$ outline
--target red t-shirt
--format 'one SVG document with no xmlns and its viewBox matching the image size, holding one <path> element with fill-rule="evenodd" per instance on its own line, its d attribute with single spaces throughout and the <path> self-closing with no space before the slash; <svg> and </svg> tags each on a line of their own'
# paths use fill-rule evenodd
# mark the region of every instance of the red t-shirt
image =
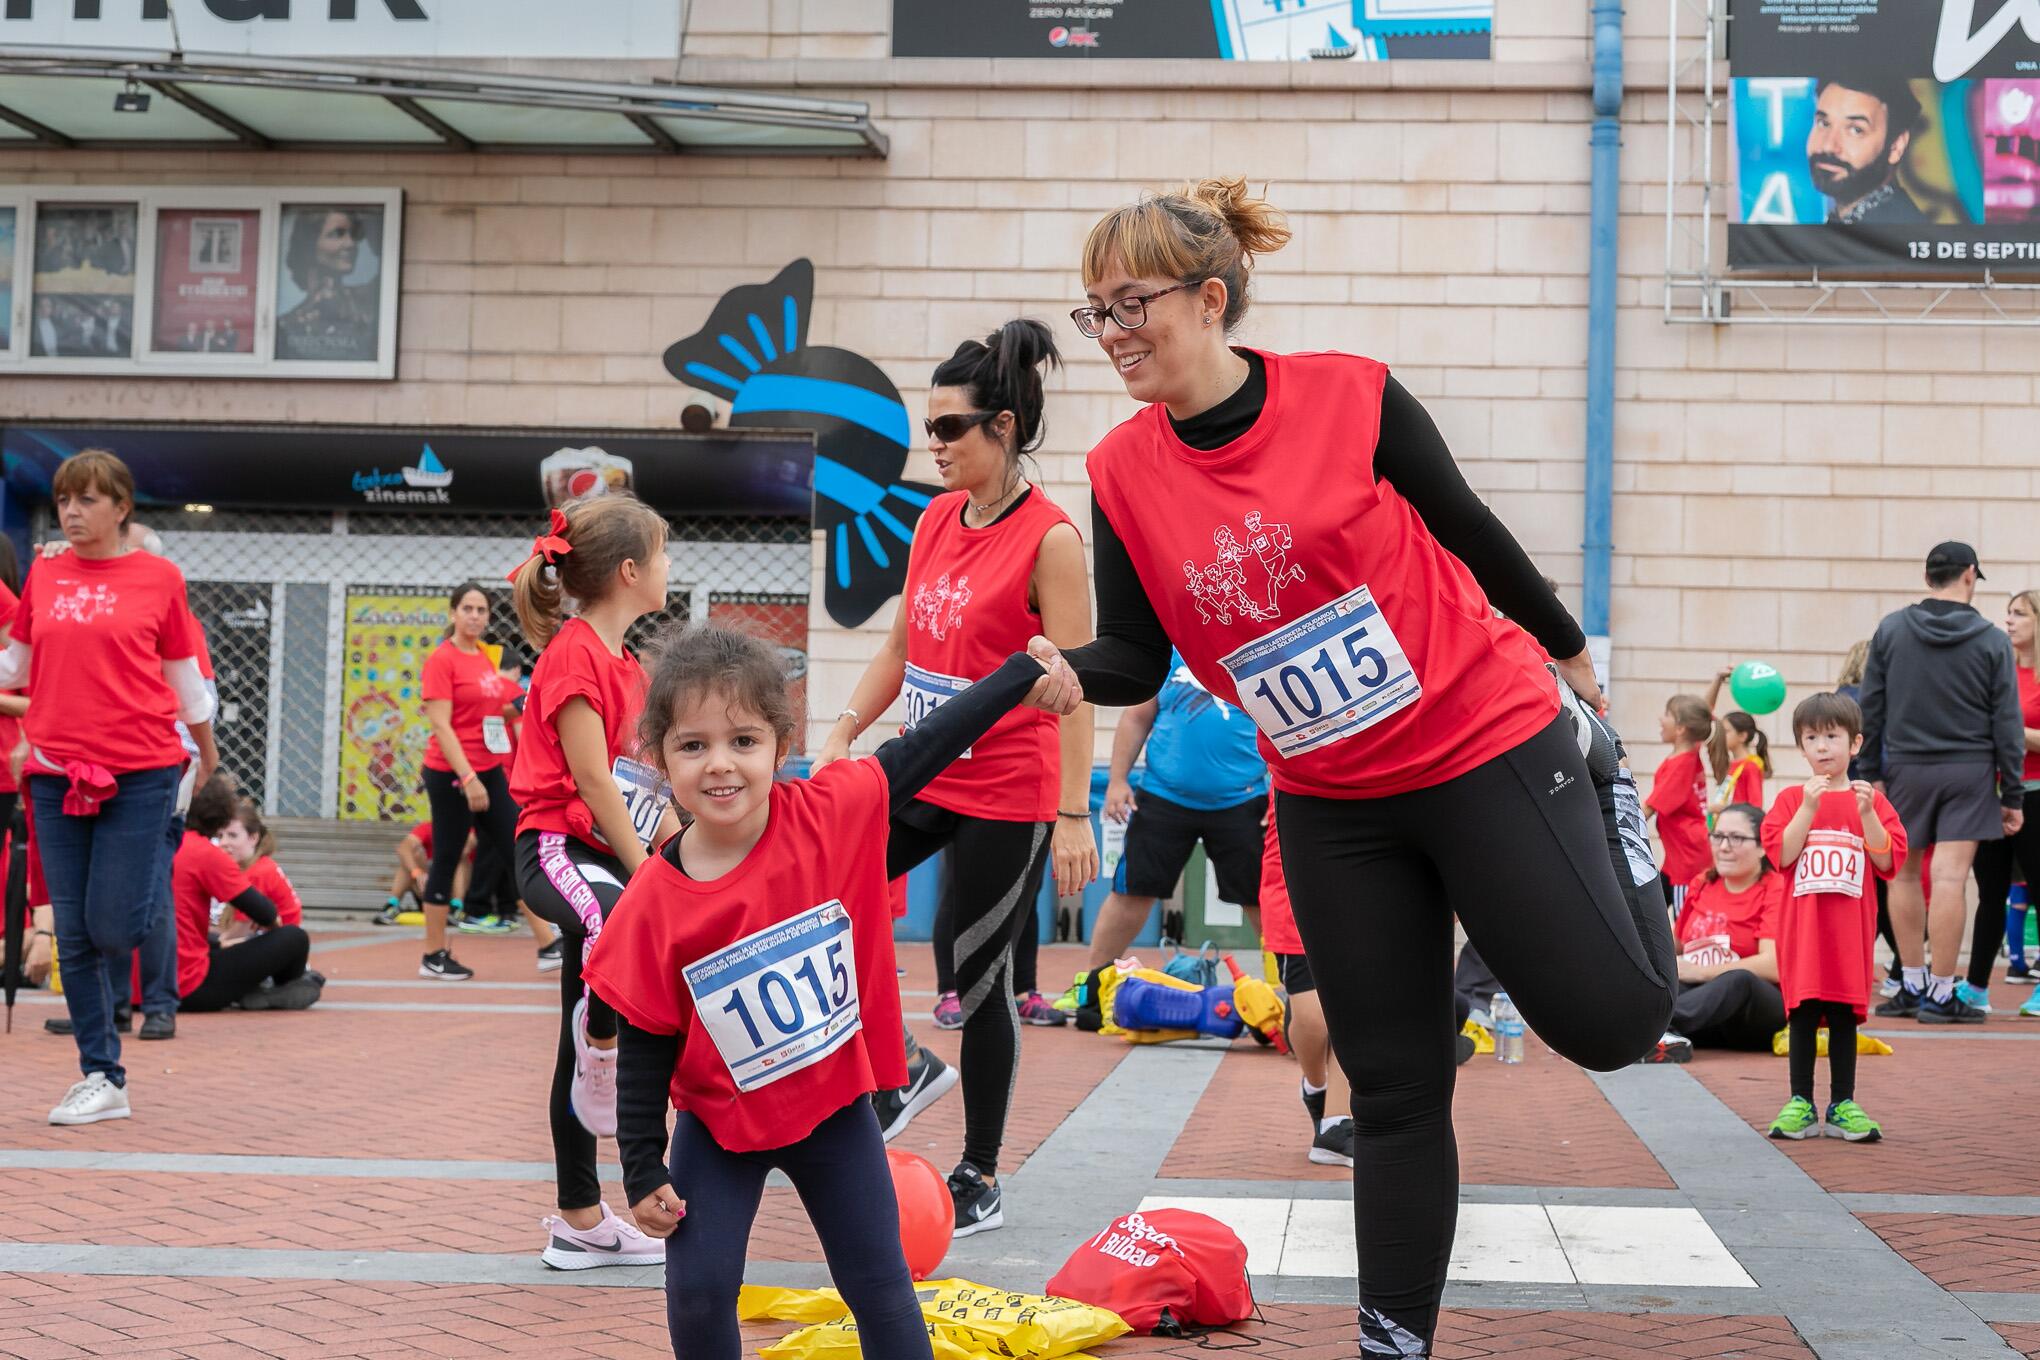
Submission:
<svg viewBox="0 0 2040 1360">
<path fill-rule="evenodd" d="M 1264 835 L 1260 893 L 1261 928 L 1264 948 L 1277 954 L 1300 955 L 1305 951 L 1296 927 L 1281 858 L 1274 813 L 1271 804 Z"/>
<path fill-rule="evenodd" d="M 172 883 L 176 924 L 178 989 L 180 996 L 190 995 L 205 979 L 209 966 L 209 943 L 212 901 L 229 901 L 251 887 L 249 878 L 226 851 L 197 832 L 186 831 L 173 860 Z"/>
<path fill-rule="evenodd" d="M 1727 934 L 1732 951 L 1741 959 L 1754 958 L 1759 952 L 1759 940 L 1777 938 L 1787 875 L 1769 871 L 1741 893 L 1731 892 L 1724 881 L 1704 874 L 1692 881 L 1677 923 L 1677 943 L 1682 947 L 1703 936 Z"/>
<path fill-rule="evenodd" d="M 939 705 L 997 668 L 1042 630 L 1041 615 L 1029 602 L 1029 588 L 1042 540 L 1052 527 L 1071 521 L 1039 488 L 1032 488 L 1014 511 L 990 526 L 970 527 L 960 521 L 969 493 L 955 492 L 936 497 L 924 512 L 915 533 L 900 608 L 907 612 L 905 678 L 902 691 L 909 728 Z M 1045 821 L 1054 819 L 1060 784 L 1059 719 L 1041 711 L 1017 706 L 917 795 L 921 800 L 961 814 L 999 821 Z"/>
<path fill-rule="evenodd" d="M 10 716 L 0 715 L 0 792 L 18 792 L 18 784 L 13 774 L 9 756 L 19 742 L 21 731 L 21 720 Z M 18 596 L 0 582 L 0 627 L 10 627 L 18 608 Z M 19 696 L 27 691 L 0 691 L 7 696 Z"/>
<path fill-rule="evenodd" d="M 2023 727 L 2040 729 L 2040 683 L 2031 667 L 2017 667 L 2017 681 L 2020 699 Z M 2028 782 L 2040 781 L 2040 752 L 2029 750 L 2025 754 L 2021 778 Z"/>
<path fill-rule="evenodd" d="M 419 841 L 424 854 L 429 861 L 433 851 L 432 825 L 429 821 L 418 824 L 409 834 Z"/>
<path fill-rule="evenodd" d="M 261 856 L 247 866 L 245 873 L 251 885 L 271 901 L 278 910 L 278 925 L 301 925 L 303 913 L 300 899 L 284 872 L 271 857 Z"/>
<path fill-rule="evenodd" d="M 1763 805 L 1764 776 L 1761 763 L 1755 756 L 1748 756 L 1732 765 L 1727 782 L 1729 786 L 1727 802 L 1732 803 L 1747 803 L 1761 809 Z"/>
<path fill-rule="evenodd" d="M 665 800 L 656 794 L 657 771 L 635 759 L 637 724 L 642 711 L 647 680 L 642 666 L 630 652 L 612 656 L 590 624 L 575 617 L 568 620 L 542 652 L 533 671 L 525 709 L 526 722 L 510 781 L 510 792 L 520 811 L 516 831 L 538 830 L 566 834 L 603 851 L 613 853 L 580 794 L 564 754 L 556 724 L 559 713 L 575 696 L 584 699 L 601 719 L 606 742 L 605 759 L 636 823 L 641 815 L 650 819 L 640 827 L 645 839 L 655 830 Z"/>
<path fill-rule="evenodd" d="M 1662 873 L 1671 885 L 1686 884 L 1706 870 L 1711 862 L 1706 843 L 1706 784 L 1698 749 L 1674 753 L 1658 765 L 1646 806 L 1656 814 L 1658 832 L 1663 851 Z"/>
<path fill-rule="evenodd" d="M 504 706 L 515 697 L 516 684 L 504 678 L 484 651 L 463 652 L 450 639 L 441 643 L 428 659 L 421 674 L 421 696 L 425 701 L 442 700 L 451 701 L 450 723 L 471 768 L 478 772 L 500 766 L 511 749 Z M 426 768 L 443 771 L 452 770 L 435 735 L 428 742 L 423 763 Z"/>
<path fill-rule="evenodd" d="M 889 819 L 887 779 L 875 759 L 831 763 L 809 779 L 773 783 L 766 832 L 739 866 L 708 883 L 691 879 L 660 854 L 635 875 L 598 937 L 583 974 L 589 986 L 634 1025 L 649 1032 L 681 1035 L 680 1056 L 669 1087 L 673 1105 L 699 1117 L 719 1145 L 732 1153 L 771 1149 L 798 1142 L 825 1119 L 871 1091 L 901 1086 L 907 1079 L 885 862 Z"/>
<path fill-rule="evenodd" d="M 160 556 L 138 551 L 112 558 L 87 560 L 67 551 L 34 564 L 11 629 L 13 639 L 32 648 L 29 689 L 35 700 L 24 725 L 33 750 L 59 766 L 74 759 L 94 762 L 114 773 L 181 766 L 187 758 L 176 732 L 178 700 L 162 671 L 163 661 L 194 658 L 199 650 L 179 568 Z"/>
<path fill-rule="evenodd" d="M 1874 969 L 1877 912 L 1874 878 L 1889 878 L 1904 861 L 1908 844 L 1901 820 L 1882 793 L 1874 796 L 1873 811 L 1891 839 L 1892 869 L 1878 869 L 1864 850 L 1863 826 L 1852 791 L 1840 790 L 1823 794 L 1798 861 L 1782 869 L 1787 880 L 1778 943 L 1780 979 L 1787 1011 L 1810 999 L 1850 1004 L 1859 1020 L 1865 1019 Z M 1804 803 L 1804 788 L 1796 785 L 1784 788 L 1760 829 L 1765 852 L 1775 865 L 1781 863 L 1783 831 Z"/>
<path fill-rule="evenodd" d="M 1148 407 L 1106 435 L 1087 462 L 1096 501 L 1122 540 L 1160 623 L 1207 690 L 1253 717 L 1278 790 L 1337 798 L 1376 797 L 1435 786 L 1512 749 L 1551 724 L 1559 709 L 1553 682 L 1517 625 L 1497 617 L 1466 566 L 1439 544 L 1412 505 L 1373 472 L 1385 367 L 1373 360 L 1337 353 L 1263 354 L 1269 393 L 1251 430 L 1217 450 L 1197 450 L 1177 438 L 1161 405 Z"/>
</svg>

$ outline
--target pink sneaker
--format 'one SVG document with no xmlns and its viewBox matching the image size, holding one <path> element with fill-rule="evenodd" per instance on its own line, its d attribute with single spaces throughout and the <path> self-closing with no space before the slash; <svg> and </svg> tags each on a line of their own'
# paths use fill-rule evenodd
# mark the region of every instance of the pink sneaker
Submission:
<svg viewBox="0 0 2040 1360">
<path fill-rule="evenodd" d="M 588 1040 L 586 1030 L 588 1002 L 585 996 L 575 1007 L 572 1023 L 576 1054 L 576 1066 L 571 1088 L 570 1102 L 576 1117 L 590 1133 L 598 1137 L 615 1137 L 617 1123 L 617 1049 L 597 1049 Z"/>
<path fill-rule="evenodd" d="M 664 1264 L 666 1246 L 662 1240 L 647 1237 L 631 1222 L 614 1214 L 605 1201 L 602 1205 L 602 1221 L 588 1230 L 575 1229 L 563 1219 L 549 1216 L 542 1221 L 549 1233 L 548 1244 L 541 1256 L 543 1264 L 556 1270 L 576 1270 L 607 1266 Z"/>
<path fill-rule="evenodd" d="M 954 991 L 945 991 L 940 994 L 933 1010 L 933 1020 L 938 1028 L 946 1030 L 960 1029 L 964 1023 L 959 994 Z"/>
<path fill-rule="evenodd" d="M 1059 1010 L 1038 991 L 1031 991 L 1017 1001 L 1018 1017 L 1025 1023 L 1038 1026 L 1060 1026 L 1066 1024 L 1069 1017 Z"/>
</svg>

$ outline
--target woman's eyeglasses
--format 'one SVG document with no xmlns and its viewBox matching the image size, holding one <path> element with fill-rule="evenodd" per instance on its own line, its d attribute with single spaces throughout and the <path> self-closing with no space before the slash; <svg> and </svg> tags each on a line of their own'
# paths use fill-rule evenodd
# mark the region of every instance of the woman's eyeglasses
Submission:
<svg viewBox="0 0 2040 1360">
<path fill-rule="evenodd" d="M 953 443 L 970 430 L 995 419 L 1000 412 L 952 413 L 923 421 L 925 432 L 945 444 Z"/>
<path fill-rule="evenodd" d="M 1099 338 L 1103 332 L 1107 315 L 1124 331 L 1139 330 L 1147 321 L 1147 304 L 1154 300 L 1192 286 L 1191 282 L 1180 284 L 1151 293 L 1121 298 L 1104 307 L 1089 306 L 1075 309 L 1070 314 L 1080 332 L 1088 338 Z"/>
<path fill-rule="evenodd" d="M 1758 843 L 1758 838 L 1750 836 L 1717 831 L 1710 833 L 1708 839 L 1716 846 L 1733 849 L 1745 845 L 1753 845 Z"/>
</svg>

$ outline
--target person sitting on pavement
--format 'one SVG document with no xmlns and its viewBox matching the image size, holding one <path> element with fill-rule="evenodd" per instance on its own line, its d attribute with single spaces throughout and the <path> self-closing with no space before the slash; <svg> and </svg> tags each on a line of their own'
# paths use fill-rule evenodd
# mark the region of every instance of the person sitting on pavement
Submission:
<svg viewBox="0 0 2040 1360">
<path fill-rule="evenodd" d="M 306 968 L 311 940 L 301 926 L 281 924 L 278 906 L 255 886 L 227 851 L 211 841 L 237 816 L 235 793 L 227 779 L 215 774 L 194 792 L 183 839 L 173 862 L 172 879 L 177 925 L 178 986 L 182 1013 L 221 1011 L 237 1004 L 244 1010 L 307 1008 L 319 999 L 323 982 Z M 211 904 L 215 899 L 228 905 L 260 926 L 260 932 L 229 946 L 211 935 Z"/>
<path fill-rule="evenodd" d="M 273 857 L 276 843 L 253 801 L 243 798 L 237 806 L 234 816 L 219 834 L 218 843 L 246 873 L 251 885 L 268 897 L 277 908 L 280 924 L 288 926 L 302 925 L 302 905 L 294 887 Z M 236 912 L 222 936 L 222 944 L 235 943 L 256 931 L 253 922 L 246 916 Z"/>
<path fill-rule="evenodd" d="M 1779 979 L 1776 940 L 1786 880 L 1763 855 L 1760 840 L 1763 812 L 1753 804 L 1734 802 L 1718 813 L 1709 841 L 1713 864 L 1690 884 L 1675 929 L 1681 953 L 1678 968 L 1680 986 L 1668 1036 L 1644 1062 L 1684 1062 L 1696 1047 L 1766 1052 L 1786 1019 Z"/>
<path fill-rule="evenodd" d="M 403 923 L 400 918 L 408 910 L 422 913 L 422 894 L 429 871 L 433 848 L 432 824 L 427 821 L 420 823 L 404 836 L 395 850 L 397 864 L 386 905 L 373 919 L 373 925 L 394 926 Z M 454 907 L 462 907 L 469 888 L 473 865 L 474 838 L 470 830 L 466 855 L 455 871 L 453 893 Z M 407 909 L 405 903 L 407 896 L 414 904 Z"/>
</svg>

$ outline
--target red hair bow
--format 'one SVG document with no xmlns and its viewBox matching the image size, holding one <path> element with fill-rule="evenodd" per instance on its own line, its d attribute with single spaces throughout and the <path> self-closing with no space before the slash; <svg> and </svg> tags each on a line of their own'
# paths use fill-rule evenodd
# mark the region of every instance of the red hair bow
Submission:
<svg viewBox="0 0 2040 1360">
<path fill-rule="evenodd" d="M 534 538 L 532 554 L 505 578 L 513 583 L 523 569 L 533 561 L 541 561 L 548 565 L 557 565 L 556 559 L 572 551 L 572 544 L 565 536 L 569 528 L 568 518 L 560 508 L 553 508 L 550 513 L 550 531 Z"/>
</svg>

